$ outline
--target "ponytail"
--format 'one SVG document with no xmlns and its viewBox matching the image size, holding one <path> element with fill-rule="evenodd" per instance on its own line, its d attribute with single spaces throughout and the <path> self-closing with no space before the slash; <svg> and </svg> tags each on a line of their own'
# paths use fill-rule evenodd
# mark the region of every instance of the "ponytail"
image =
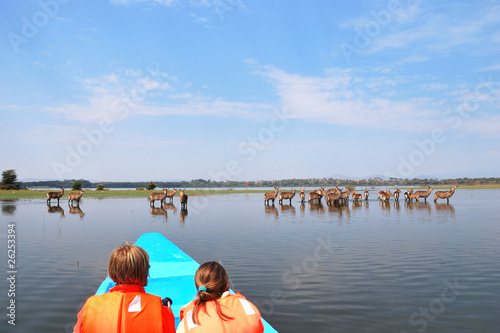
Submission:
<svg viewBox="0 0 500 333">
<path fill-rule="evenodd" d="M 207 314 L 206 303 L 210 301 L 214 301 L 217 313 L 220 318 L 225 321 L 233 320 L 235 318 L 229 316 L 224 313 L 218 301 L 222 296 L 223 293 L 228 290 L 229 277 L 227 273 L 222 265 L 214 261 L 208 262 L 201 265 L 196 272 L 195 277 L 195 284 L 197 288 L 197 297 L 194 304 L 192 319 L 195 324 L 199 325 L 198 314 L 200 307 Z"/>
</svg>

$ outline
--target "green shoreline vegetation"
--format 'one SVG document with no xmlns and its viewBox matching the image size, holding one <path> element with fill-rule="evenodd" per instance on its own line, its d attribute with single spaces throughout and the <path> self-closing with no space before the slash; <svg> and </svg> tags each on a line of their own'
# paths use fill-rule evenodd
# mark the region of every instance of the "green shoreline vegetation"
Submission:
<svg viewBox="0 0 500 333">
<path fill-rule="evenodd" d="M 109 190 L 107 189 L 102 191 L 90 189 L 84 189 L 85 191 L 83 198 L 149 198 L 151 193 L 161 193 L 161 190 Z M 0 200 L 27 199 L 35 199 L 46 198 L 46 194 L 51 191 L 47 190 L 33 189 L 34 190 L 27 189 L 23 190 L 0 190 Z M 248 194 L 253 193 L 264 193 L 270 190 L 250 188 L 251 189 L 221 189 L 199 190 L 186 190 L 185 193 L 189 196 L 212 195 L 217 195 L 240 194 L 244 193 Z M 468 190 L 479 189 L 500 189 L 500 184 L 494 184 L 492 185 L 467 185 L 457 186 L 457 189 L 464 189 Z M 441 186 L 443 185 L 435 186 L 431 185 L 434 190 L 439 190 L 448 189 L 453 185 Z M 60 200 L 68 200 L 68 193 L 77 193 L 80 191 L 65 191 L 64 195 Z M 357 189 L 371 188 L 374 186 L 358 186 Z M 410 188 L 407 186 L 397 186 L 401 189 Z M 418 189 L 426 189 L 426 187 L 411 187 Z M 287 187 L 287 191 L 294 187 Z M 179 192 L 177 192 L 175 196 L 179 197 Z M 296 192 L 300 189 L 295 186 Z M 388 186 L 391 188 L 396 188 L 392 186 Z M 346 186 L 338 186 L 342 187 Z"/>
<path fill-rule="evenodd" d="M 301 188 L 323 188 L 327 189 L 336 187 L 363 190 L 367 188 L 385 187 L 387 189 L 404 188 L 425 189 L 430 185 L 435 189 L 449 189 L 452 185 L 462 189 L 495 189 L 500 188 L 500 178 L 491 177 L 487 178 L 427 179 L 409 179 L 395 178 L 383 179 L 378 177 L 367 179 L 335 179 L 331 178 L 313 179 L 287 179 L 267 181 L 216 181 L 200 179 L 195 179 L 190 181 L 148 182 L 103 182 L 95 183 L 82 179 L 74 179 L 27 182 L 17 182 L 17 172 L 13 169 L 3 171 L 0 186 L 0 200 L 4 200 L 24 198 L 46 198 L 48 192 L 55 191 L 42 188 L 58 188 L 73 189 L 65 192 L 62 199 L 67 199 L 70 193 L 77 193 L 81 188 L 85 189 L 84 197 L 90 198 L 141 197 L 149 197 L 152 192 L 160 193 L 164 189 L 190 189 L 184 191 L 188 196 L 207 195 L 217 195 L 247 193 L 263 193 L 267 192 L 266 188 L 274 188 L 278 187 L 284 190 L 294 189 L 299 192 Z M 180 195 L 179 190 L 176 195 Z"/>
<path fill-rule="evenodd" d="M 149 198 L 151 193 L 162 193 L 158 190 L 151 191 L 147 190 L 106 190 L 102 191 L 89 189 L 85 189 L 82 199 L 89 198 Z M 54 192 L 54 190 L 31 190 L 0 190 L 0 200 L 25 199 L 32 199 L 47 198 L 46 194 L 49 192 Z M 184 192 L 189 196 L 212 195 L 221 195 L 245 193 L 263 193 L 267 190 L 259 190 L 255 189 L 247 190 L 219 189 L 212 190 L 188 190 Z M 77 193 L 80 191 L 66 191 L 61 199 L 62 200 L 68 200 L 68 193 Z M 175 196 L 179 197 L 179 190 Z"/>
</svg>

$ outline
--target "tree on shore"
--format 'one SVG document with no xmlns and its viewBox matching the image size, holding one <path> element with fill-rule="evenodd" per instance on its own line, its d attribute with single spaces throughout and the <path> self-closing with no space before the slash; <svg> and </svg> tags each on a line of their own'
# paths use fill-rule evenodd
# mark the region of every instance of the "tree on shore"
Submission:
<svg viewBox="0 0 500 333">
<path fill-rule="evenodd" d="M 82 181 L 80 180 L 75 180 L 72 185 L 72 190 L 81 190 L 82 188 Z"/>
<path fill-rule="evenodd" d="M 148 183 L 146 187 L 147 190 L 153 190 L 158 186 L 153 182 L 152 181 Z"/>
<path fill-rule="evenodd" d="M 2 172 L 2 181 L 0 184 L 0 189 L 9 190 L 18 190 L 20 189 L 20 185 L 16 183 L 17 179 L 17 175 L 14 169 L 10 169 Z"/>
</svg>

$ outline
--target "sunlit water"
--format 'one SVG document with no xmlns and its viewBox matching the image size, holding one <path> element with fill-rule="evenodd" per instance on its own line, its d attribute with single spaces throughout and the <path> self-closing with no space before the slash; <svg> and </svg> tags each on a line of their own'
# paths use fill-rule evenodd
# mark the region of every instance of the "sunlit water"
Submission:
<svg viewBox="0 0 500 333">
<path fill-rule="evenodd" d="M 370 200 L 357 205 L 330 208 L 325 205 L 301 205 L 297 195 L 289 206 L 264 207 L 263 194 L 240 194 L 190 198 L 188 211 L 181 211 L 178 196 L 168 209 L 150 211 L 148 199 L 83 199 L 79 211 L 68 209 L 67 200 L 61 200 L 60 208 L 48 209 L 45 200 L 1 201 L 2 244 L 6 244 L 8 224 L 14 222 L 16 231 L 16 326 L 7 325 L 8 285 L 6 278 L 1 279 L 2 332 L 71 332 L 79 309 L 106 276 L 107 261 L 111 251 L 125 241 L 133 242 L 144 232 L 160 232 L 197 261 L 220 260 L 229 272 L 233 288 L 240 291 L 259 307 L 264 317 L 280 332 L 498 332 L 500 325 L 500 204 L 500 190 L 457 190 L 449 205 L 442 201 L 406 205 L 402 199 L 397 206 L 392 198 L 388 206 L 376 200 L 376 191 L 371 192 Z M 7 277 L 7 248 L 2 245 L 4 253 L 0 268 L 3 277 Z"/>
</svg>

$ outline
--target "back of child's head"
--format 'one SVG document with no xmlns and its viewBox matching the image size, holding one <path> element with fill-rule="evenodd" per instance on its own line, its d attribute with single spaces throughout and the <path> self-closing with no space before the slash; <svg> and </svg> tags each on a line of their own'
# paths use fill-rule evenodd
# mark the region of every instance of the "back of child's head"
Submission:
<svg viewBox="0 0 500 333">
<path fill-rule="evenodd" d="M 216 298 L 220 298 L 224 292 L 228 290 L 229 277 L 226 271 L 223 266 L 219 263 L 214 261 L 203 263 L 197 270 L 195 276 L 195 282 L 197 289 L 201 287 L 201 292 L 206 292 L 201 295 L 208 294 L 212 295 Z"/>
<path fill-rule="evenodd" d="M 223 266 L 220 263 L 213 261 L 200 265 L 195 274 L 195 284 L 198 291 L 197 297 L 193 311 L 193 321 L 195 324 L 199 324 L 198 319 L 198 312 L 201 307 L 206 313 L 206 302 L 220 299 L 223 293 L 229 289 L 229 278 L 227 273 Z M 216 300 L 215 305 L 217 313 L 222 320 L 231 320 L 235 318 L 226 315 L 222 310 L 220 305 Z"/>
<path fill-rule="evenodd" d="M 110 278 L 118 284 L 138 284 L 142 286 L 147 285 L 147 279 L 149 271 L 149 257 L 146 251 L 141 247 L 128 243 L 124 243 L 123 245 L 115 249 L 111 254 L 109 262 L 108 271 Z"/>
</svg>

